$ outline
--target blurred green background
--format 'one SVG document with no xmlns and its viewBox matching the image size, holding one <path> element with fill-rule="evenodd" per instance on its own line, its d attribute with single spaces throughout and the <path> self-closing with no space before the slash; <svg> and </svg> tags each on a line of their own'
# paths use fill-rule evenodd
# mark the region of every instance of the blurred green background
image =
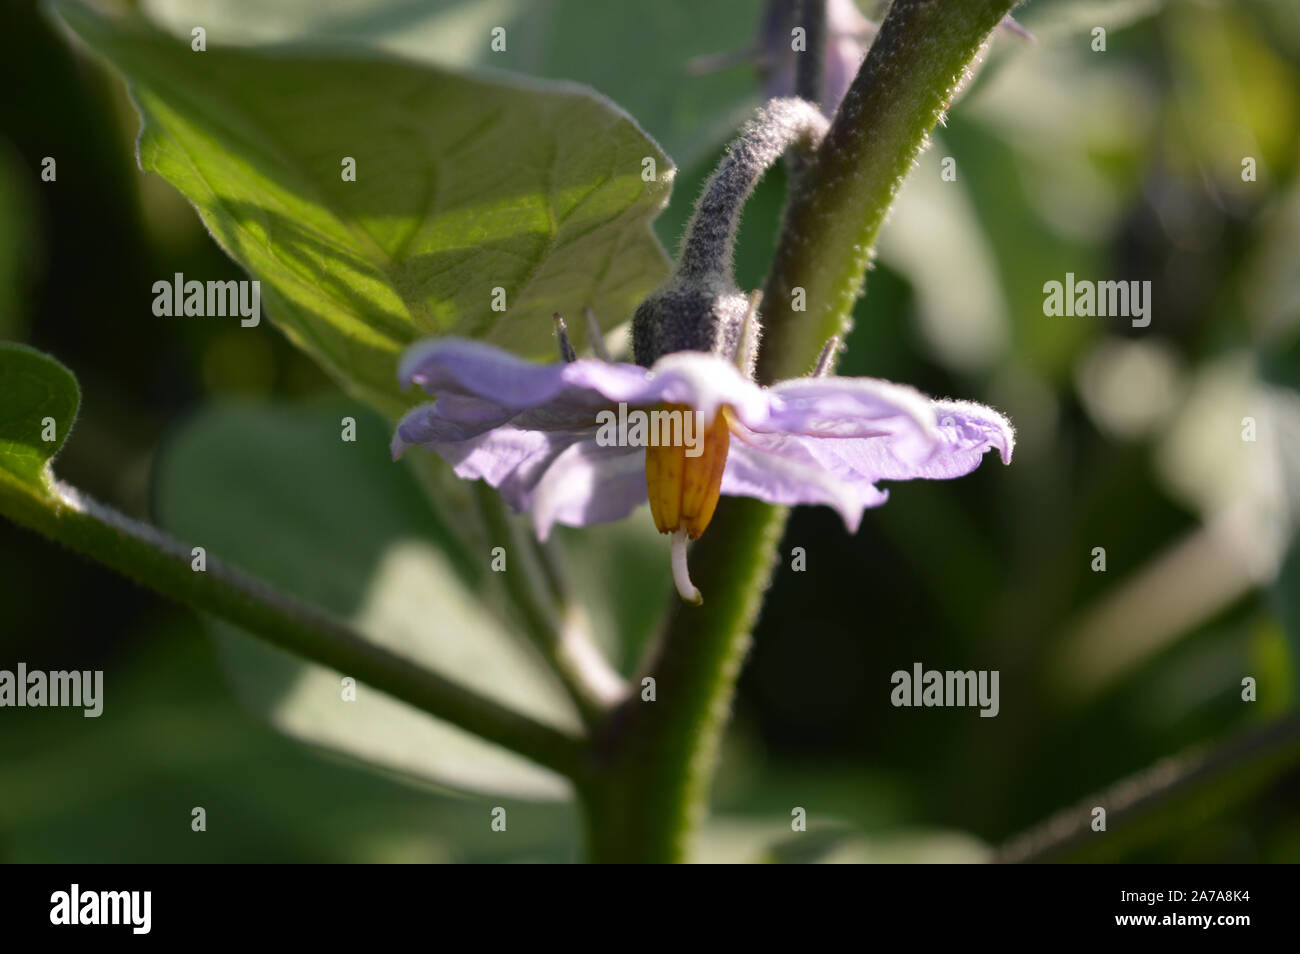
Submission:
<svg viewBox="0 0 1300 954">
<path fill-rule="evenodd" d="M 1295 712 L 1300 676 L 1300 231 L 1300 6 L 1284 1 L 1031 2 L 1017 13 L 1036 41 L 998 35 L 982 70 L 912 174 L 887 224 L 840 372 L 882 377 L 1000 407 L 1019 427 L 1016 461 L 949 484 L 900 484 L 853 538 L 827 509 L 795 512 L 743 677 L 701 857 L 971 859 L 1092 793 L 1192 746 L 1220 746 Z M 203 621 L 6 522 L 0 525 L 0 667 L 105 669 L 106 713 L 88 721 L 77 710 L 5 710 L 0 716 L 0 860 L 13 861 L 567 860 L 576 857 L 576 818 L 568 805 L 430 791 L 281 736 L 240 702 Z M 79 53 L 32 1 L 11 0 L 0 13 L 0 71 L 10 92 L 0 105 L 0 336 L 51 352 L 80 378 L 82 418 L 57 464 L 61 477 L 133 515 L 183 525 L 187 507 L 212 526 L 263 527 L 282 560 L 310 573 L 312 542 L 278 535 L 286 495 L 259 501 L 256 447 L 282 432 L 228 426 L 243 415 L 362 416 L 365 451 L 385 462 L 385 433 L 266 322 L 254 333 L 198 321 L 162 324 L 150 311 L 152 282 L 177 272 L 206 279 L 242 278 L 172 187 L 134 166 L 136 118 L 119 77 Z M 586 83 L 628 110 L 679 164 L 673 200 L 656 229 L 670 251 L 729 132 L 760 99 L 753 65 L 702 74 L 691 61 L 752 43 L 762 16 L 761 2 L 602 4 L 576 2 L 355 0 L 335 4 L 145 0 L 141 10 L 181 36 L 203 23 L 214 43 L 351 42 L 455 67 L 488 67 Z M 1300 764 L 1294 740 L 1268 758 L 1229 768 L 1179 799 L 1070 851 L 1076 861 L 1300 861 Z M 581 574 L 621 670 L 632 671 L 662 599 L 663 557 L 641 512 L 630 527 L 581 537 Z M 1000 670 L 1001 713 L 890 707 L 890 674 L 919 660 L 928 668 Z M 1043 282 L 1077 278 L 1151 280 L 1155 317 L 1145 330 L 1118 319 L 1045 317 Z M 741 286 L 759 287 L 774 245 L 785 182 L 778 168 L 748 207 L 736 264 Z M 361 478 L 328 461 L 298 460 L 319 506 L 352 507 Z M 481 33 L 506 25 L 509 50 L 490 60 Z M 791 807 L 806 807 L 812 833 L 801 841 L 788 830 Z M 488 809 L 509 806 L 509 838 L 489 832 Z M 57 184 L 39 180 L 42 157 L 59 157 Z M 190 832 L 191 806 L 207 808 L 208 833 Z M 809 570 L 791 571 L 789 552 L 805 547 Z M 1245 676 L 1258 680 L 1258 702 L 1241 701 Z M 956 159 L 957 181 L 939 177 L 944 156 Z M 1256 441 L 1242 441 L 1245 417 L 1256 419 Z M 1106 28 L 1106 51 L 1092 50 L 1096 26 Z M 1243 158 L 1254 158 L 1255 181 L 1242 181 Z"/>
</svg>

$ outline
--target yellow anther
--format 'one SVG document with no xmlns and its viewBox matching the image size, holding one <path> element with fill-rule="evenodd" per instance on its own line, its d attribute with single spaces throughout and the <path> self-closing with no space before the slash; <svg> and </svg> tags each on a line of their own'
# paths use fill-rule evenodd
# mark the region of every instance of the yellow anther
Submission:
<svg viewBox="0 0 1300 954">
<path fill-rule="evenodd" d="M 672 533 L 683 528 L 691 539 L 697 539 L 710 523 L 720 495 L 720 486 L 729 448 L 729 428 L 726 410 L 719 411 L 712 421 L 701 428 L 696 426 L 699 418 L 695 411 L 680 405 L 665 404 L 657 408 L 659 412 L 679 412 L 686 426 L 673 434 L 682 440 L 652 442 L 646 449 L 646 468 L 648 497 L 656 528 L 662 533 Z"/>
</svg>

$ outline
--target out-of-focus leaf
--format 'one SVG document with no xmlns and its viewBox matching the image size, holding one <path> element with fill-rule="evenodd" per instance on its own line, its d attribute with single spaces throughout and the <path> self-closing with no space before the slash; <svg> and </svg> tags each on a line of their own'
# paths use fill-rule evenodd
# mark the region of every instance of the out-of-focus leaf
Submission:
<svg viewBox="0 0 1300 954">
<path fill-rule="evenodd" d="M 483 573 L 454 559 L 445 529 L 432 517 L 407 469 L 392 465 L 387 454 L 388 428 L 380 419 L 354 411 L 266 410 L 245 405 L 210 410 L 193 420 L 164 454 L 157 476 L 157 508 L 162 525 L 238 565 L 346 619 L 374 641 L 543 721 L 574 729 L 578 721 L 562 691 L 529 647 L 519 642 L 479 601 Z M 500 792 L 526 797 L 554 797 L 567 793 L 567 784 L 553 774 L 358 684 L 355 702 L 345 701 L 341 679 L 348 676 L 297 660 L 223 624 L 214 624 L 228 672 L 240 694 L 279 728 L 296 737 L 412 778 L 458 789 Z M 356 418 L 356 442 L 340 440 L 343 414 Z"/>
<path fill-rule="evenodd" d="M 0 343 L 0 445 L 0 486 L 5 494 L 19 493 L 47 497 L 53 492 L 49 464 L 64 442 L 74 422 L 80 402 L 80 393 L 75 377 L 59 362 L 29 347 L 12 343 Z"/>
<path fill-rule="evenodd" d="M 1285 367 L 1281 369 L 1281 380 L 1293 388 L 1300 388 L 1300 328 L 1300 269 L 1296 268 L 1294 249 L 1300 246 L 1300 184 L 1296 184 L 1260 211 L 1252 225 L 1252 246 L 1244 266 L 1244 274 L 1240 283 L 1243 310 L 1266 353 L 1275 353 Z M 1285 346 L 1289 338 L 1291 343 L 1289 359 Z"/>
<path fill-rule="evenodd" d="M 1270 419 L 1275 429 L 1270 435 L 1279 475 L 1280 487 L 1288 506 L 1292 536 L 1287 552 L 1283 555 L 1272 590 L 1289 649 L 1289 666 L 1292 679 L 1292 696 L 1300 695 L 1300 391 L 1300 336 L 1292 340 L 1289 348 L 1277 350 L 1266 364 L 1270 387 L 1275 410 Z"/>
<path fill-rule="evenodd" d="M 1289 666 L 1292 677 L 1291 693 L 1293 697 L 1300 695 L 1300 534 L 1294 540 L 1281 565 L 1273 590 L 1289 650 Z"/>
<path fill-rule="evenodd" d="M 657 533 L 647 510 L 642 508 L 630 517 L 615 523 L 580 529 L 563 528 L 559 534 L 572 587 L 589 616 L 591 632 L 625 675 L 630 675 L 641 660 L 643 649 L 655 635 L 670 604 L 672 585 L 667 539 Z"/>
<path fill-rule="evenodd" d="M 1135 25 L 1159 13 L 1168 0 L 1056 0 L 1050 3 L 1029 4 L 1018 10 L 1016 16 L 1032 33 L 1039 43 L 1056 43 L 1075 40 L 1081 36 L 1091 39 L 1090 29 L 1100 26 L 1110 32 L 1115 32 Z"/>
<path fill-rule="evenodd" d="M 940 144 L 918 157 L 918 167 L 902 186 L 889 221 L 881 231 L 879 253 L 882 260 L 909 278 L 917 298 L 917 315 L 927 343 L 946 366 L 967 371 L 984 370 L 1000 358 L 1010 339 L 1005 304 L 996 259 L 971 205 L 963 177 L 945 181 L 941 175 L 942 161 L 951 158 Z"/>
<path fill-rule="evenodd" d="M 1188 830 L 1204 834 L 1212 821 L 1294 767 L 1300 757 L 1300 717 L 1293 715 L 1233 736 L 1214 747 L 1203 747 L 1160 761 L 1101 792 L 1090 794 L 1082 802 L 1053 816 L 1050 820 L 1007 843 L 999 854 L 1006 861 L 1043 861 L 1112 862 L 1122 860 L 1143 860 L 1140 852 L 1167 839 L 1185 843 Z M 1098 838 L 1091 825 L 1095 805 L 1107 808 L 1106 837 Z M 1179 861 L 1178 847 L 1163 856 Z"/>
<path fill-rule="evenodd" d="M 1289 388 L 1277 387 L 1261 380 L 1255 357 L 1241 352 L 1204 367 L 1190 388 L 1188 398 L 1158 449 L 1156 463 L 1171 492 L 1199 510 L 1208 520 L 1223 512 L 1238 514 L 1241 531 L 1234 555 L 1252 575 L 1265 582 L 1272 579 L 1300 518 L 1300 500 L 1295 491 L 1295 478 L 1300 472 L 1300 394 Z"/>
<path fill-rule="evenodd" d="M 271 318 L 356 395 L 390 416 L 401 412 L 413 399 L 399 392 L 394 369 L 400 352 L 416 338 L 443 333 L 482 338 L 530 357 L 554 356 L 552 312 L 576 315 L 589 305 L 607 327 L 626 320 L 642 297 L 666 275 L 667 258 L 648 225 L 666 201 L 674 171 L 670 161 L 627 115 L 579 87 L 506 78 L 475 78 L 372 53 L 191 49 L 190 43 L 131 21 L 103 19 L 67 1 L 56 7 L 84 40 L 126 75 L 142 119 L 141 166 L 166 178 L 189 199 L 224 250 L 262 283 L 262 299 Z M 355 160 L 355 181 L 344 181 L 346 158 Z M 654 160 L 655 177 L 643 180 L 644 160 Z M 577 346 L 582 347 L 581 322 L 573 322 Z"/>
<path fill-rule="evenodd" d="M 867 835 L 842 825 L 833 823 L 799 832 L 792 832 L 789 823 L 725 817 L 710 821 L 701 836 L 697 860 L 709 863 L 770 863 L 793 864 L 819 863 L 840 864 L 880 863 L 891 864 L 979 863 L 991 860 L 992 850 L 973 836 L 958 832 L 915 830 L 898 830 L 885 835 Z"/>
<path fill-rule="evenodd" d="M 203 25 L 215 43 L 262 44 L 322 40 L 381 48 L 409 58 L 453 68 L 486 67 L 587 84 L 626 108 L 667 150 L 680 165 L 693 164 L 724 139 L 760 97 L 754 56 L 743 49 L 757 38 L 764 0 L 729 0 L 725 3 L 668 0 L 636 6 L 575 0 L 387 0 L 279 0 L 271 6 L 260 0 L 144 0 L 142 8 L 167 29 L 186 39 L 195 25 Z M 723 68 L 697 69 L 700 58 L 728 62 Z M 493 44 L 493 29 L 503 29 L 504 50 Z"/>
<path fill-rule="evenodd" d="M 819 839 L 810 831 L 806 842 L 801 835 L 795 835 L 771 847 L 768 852 L 772 860 L 781 863 L 878 864 L 964 864 L 983 863 L 991 860 L 992 851 L 973 836 L 957 832 L 923 831 L 901 831 L 879 836 L 826 832 Z"/>
<path fill-rule="evenodd" d="M 7 863 L 260 862 L 342 863 L 572 860 L 577 819 L 572 805 L 443 795 L 419 790 L 340 759 L 324 757 L 263 726 L 224 686 L 211 645 L 198 637 L 199 621 L 181 612 L 160 617 L 141 632 L 138 650 L 105 663 L 106 702 L 100 718 L 85 720 L 80 710 L 10 709 L 0 739 L 0 788 L 5 794 L 0 823 L 0 860 Z M 508 844 L 481 822 L 497 804 L 507 808 L 510 828 Z M 191 828 L 191 808 L 204 807 L 209 833 L 197 835 Z"/>
<path fill-rule="evenodd" d="M 1177 147 L 1168 152 L 1170 164 L 1184 176 L 1211 179 L 1217 191 L 1248 201 L 1257 199 L 1261 185 L 1293 163 L 1300 99 L 1300 68 L 1277 53 L 1264 28 L 1251 22 L 1244 5 L 1198 8 L 1172 3 L 1164 24 L 1178 94 L 1170 104 Z M 1253 157 L 1257 162 L 1254 181 L 1245 181 L 1241 175 L 1243 157 Z"/>
</svg>

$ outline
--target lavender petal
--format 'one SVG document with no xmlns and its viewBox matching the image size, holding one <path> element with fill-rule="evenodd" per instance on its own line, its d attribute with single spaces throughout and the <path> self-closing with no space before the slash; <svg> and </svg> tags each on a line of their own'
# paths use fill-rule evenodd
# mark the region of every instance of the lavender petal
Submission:
<svg viewBox="0 0 1300 954">
<path fill-rule="evenodd" d="M 582 526 L 613 521 L 626 517 L 647 500 L 644 449 L 600 446 L 593 441 L 583 441 L 570 446 L 555 458 L 535 487 L 532 497 L 532 515 L 538 538 L 545 539 L 554 523 L 572 526 Z"/>
</svg>

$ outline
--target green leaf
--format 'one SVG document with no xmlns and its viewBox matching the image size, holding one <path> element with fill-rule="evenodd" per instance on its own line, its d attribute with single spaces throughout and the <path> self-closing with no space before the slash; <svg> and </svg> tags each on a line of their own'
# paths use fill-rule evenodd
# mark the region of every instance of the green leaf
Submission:
<svg viewBox="0 0 1300 954">
<path fill-rule="evenodd" d="M 648 225 L 667 200 L 674 171 L 671 161 L 625 113 L 581 87 L 496 76 L 473 77 L 370 53 L 296 50 L 191 49 L 190 43 L 131 21 L 103 19 L 70 2 L 55 7 L 82 38 L 126 75 L 141 118 L 140 165 L 165 177 L 190 200 L 221 247 L 262 283 L 262 300 L 270 317 L 354 394 L 392 416 L 414 401 L 397 388 L 395 369 L 401 350 L 418 338 L 445 333 L 480 338 L 532 358 L 554 357 L 551 314 L 576 316 L 590 306 L 606 328 L 627 320 L 641 298 L 665 276 L 668 260 Z M 356 181 L 343 181 L 343 159 L 356 162 Z M 505 312 L 493 310 L 495 288 L 504 290 Z M 643 181 L 644 159 L 654 160 L 656 178 Z M 581 348 L 582 321 L 570 321 Z"/>
<path fill-rule="evenodd" d="M 329 411 L 236 405 L 208 410 L 192 421 L 162 457 L 155 484 L 160 524 L 293 594 L 332 611 L 376 642 L 535 718 L 571 730 L 579 723 L 565 694 L 533 651 L 493 617 L 478 598 L 486 580 L 487 556 L 471 563 L 457 559 L 445 528 L 432 516 L 409 470 L 392 464 L 387 453 L 389 429 L 382 420 L 353 408 Z M 541 798 L 567 795 L 567 783 L 556 775 L 359 684 L 355 701 L 344 701 L 343 674 L 296 659 L 229 626 L 213 622 L 223 660 L 239 695 L 287 734 L 404 776 L 452 788 Z M 356 442 L 341 440 L 343 416 L 356 418 Z"/>
<path fill-rule="evenodd" d="M 60 363 L 26 346 L 13 343 L 0 343 L 0 454 L 0 481 L 6 492 L 13 489 L 47 498 L 53 494 L 50 462 L 61 447 L 76 418 L 80 400 L 80 393 L 75 377 Z"/>
<path fill-rule="evenodd" d="M 452 69 L 485 67 L 586 84 L 617 102 L 642 124 L 683 168 L 694 164 L 727 139 L 760 99 L 756 52 L 746 49 L 757 37 L 764 14 L 764 0 L 729 0 L 725 3 L 701 3 L 696 0 L 661 0 L 637 8 L 635 42 L 628 42 L 628 12 L 625 5 L 584 0 L 493 0 L 468 3 L 463 0 L 332 0 L 277 0 L 272 8 L 262 0 L 148 0 L 142 5 L 152 19 L 187 42 L 194 24 L 204 24 L 210 40 L 243 45 L 318 42 L 359 44 Z M 505 50 L 492 48 L 490 31 L 498 27 L 505 31 Z M 711 67 L 697 68 L 700 58 L 715 61 Z"/>
</svg>

